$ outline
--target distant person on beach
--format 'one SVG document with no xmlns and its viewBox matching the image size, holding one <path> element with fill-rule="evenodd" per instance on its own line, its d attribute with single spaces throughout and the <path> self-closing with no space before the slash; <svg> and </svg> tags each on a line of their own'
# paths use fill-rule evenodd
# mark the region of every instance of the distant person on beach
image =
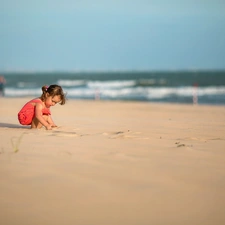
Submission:
<svg viewBox="0 0 225 225">
<path fill-rule="evenodd" d="M 66 101 L 66 98 L 61 86 L 57 85 L 50 85 L 49 87 L 47 86 L 43 86 L 42 89 L 42 93 L 41 97 L 33 99 L 25 104 L 18 114 L 18 119 L 21 125 L 31 125 L 31 128 L 40 128 L 43 126 L 48 130 L 50 130 L 55 127 L 57 127 L 53 121 L 51 116 L 50 107 L 56 105 L 58 102 L 62 105 L 64 105 Z"/>
<path fill-rule="evenodd" d="M 5 95 L 4 91 L 4 87 L 6 82 L 5 78 L 2 76 L 0 76 L 0 96 L 4 96 Z"/>
</svg>

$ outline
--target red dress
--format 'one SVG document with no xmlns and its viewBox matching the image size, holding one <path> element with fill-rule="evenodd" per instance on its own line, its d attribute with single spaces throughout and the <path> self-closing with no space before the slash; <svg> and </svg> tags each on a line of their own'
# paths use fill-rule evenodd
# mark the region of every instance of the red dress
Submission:
<svg viewBox="0 0 225 225">
<path fill-rule="evenodd" d="M 35 116 L 35 103 L 43 102 L 39 99 L 34 99 L 25 104 L 18 114 L 18 119 L 20 123 L 20 124 L 25 125 L 31 125 L 32 121 Z M 45 115 L 51 115 L 50 109 L 49 108 L 45 108 L 43 109 L 42 110 L 42 114 Z"/>
</svg>

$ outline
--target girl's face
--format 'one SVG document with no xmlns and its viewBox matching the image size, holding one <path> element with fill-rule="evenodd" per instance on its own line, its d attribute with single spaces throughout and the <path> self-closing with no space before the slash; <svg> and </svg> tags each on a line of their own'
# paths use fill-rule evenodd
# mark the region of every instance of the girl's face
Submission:
<svg viewBox="0 0 225 225">
<path fill-rule="evenodd" d="M 60 95 L 55 95 L 54 97 L 50 96 L 47 92 L 46 97 L 45 104 L 48 109 L 49 107 L 53 106 L 61 101 L 61 99 Z"/>
</svg>

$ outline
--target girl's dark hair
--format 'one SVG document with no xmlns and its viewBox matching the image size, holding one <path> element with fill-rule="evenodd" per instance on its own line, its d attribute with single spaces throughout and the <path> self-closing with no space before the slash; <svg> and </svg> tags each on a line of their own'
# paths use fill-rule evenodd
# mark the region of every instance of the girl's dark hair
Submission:
<svg viewBox="0 0 225 225">
<path fill-rule="evenodd" d="M 57 85 L 53 84 L 55 85 L 46 86 L 48 85 L 43 86 L 42 88 L 42 92 L 43 92 L 41 96 L 41 100 L 44 101 L 46 98 L 46 93 L 47 93 L 51 96 L 53 97 L 57 95 L 59 95 L 61 98 L 60 104 L 63 105 L 64 105 L 66 101 L 66 97 L 61 86 Z"/>
</svg>

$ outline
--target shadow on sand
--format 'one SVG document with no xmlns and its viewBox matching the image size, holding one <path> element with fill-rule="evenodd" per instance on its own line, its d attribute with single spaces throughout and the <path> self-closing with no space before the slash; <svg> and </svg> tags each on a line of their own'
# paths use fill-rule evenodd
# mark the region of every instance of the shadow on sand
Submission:
<svg viewBox="0 0 225 225">
<path fill-rule="evenodd" d="M 26 129 L 30 127 L 28 126 L 23 126 L 16 124 L 4 123 L 0 123 L 0 127 L 11 128 L 17 128 Z"/>
</svg>

